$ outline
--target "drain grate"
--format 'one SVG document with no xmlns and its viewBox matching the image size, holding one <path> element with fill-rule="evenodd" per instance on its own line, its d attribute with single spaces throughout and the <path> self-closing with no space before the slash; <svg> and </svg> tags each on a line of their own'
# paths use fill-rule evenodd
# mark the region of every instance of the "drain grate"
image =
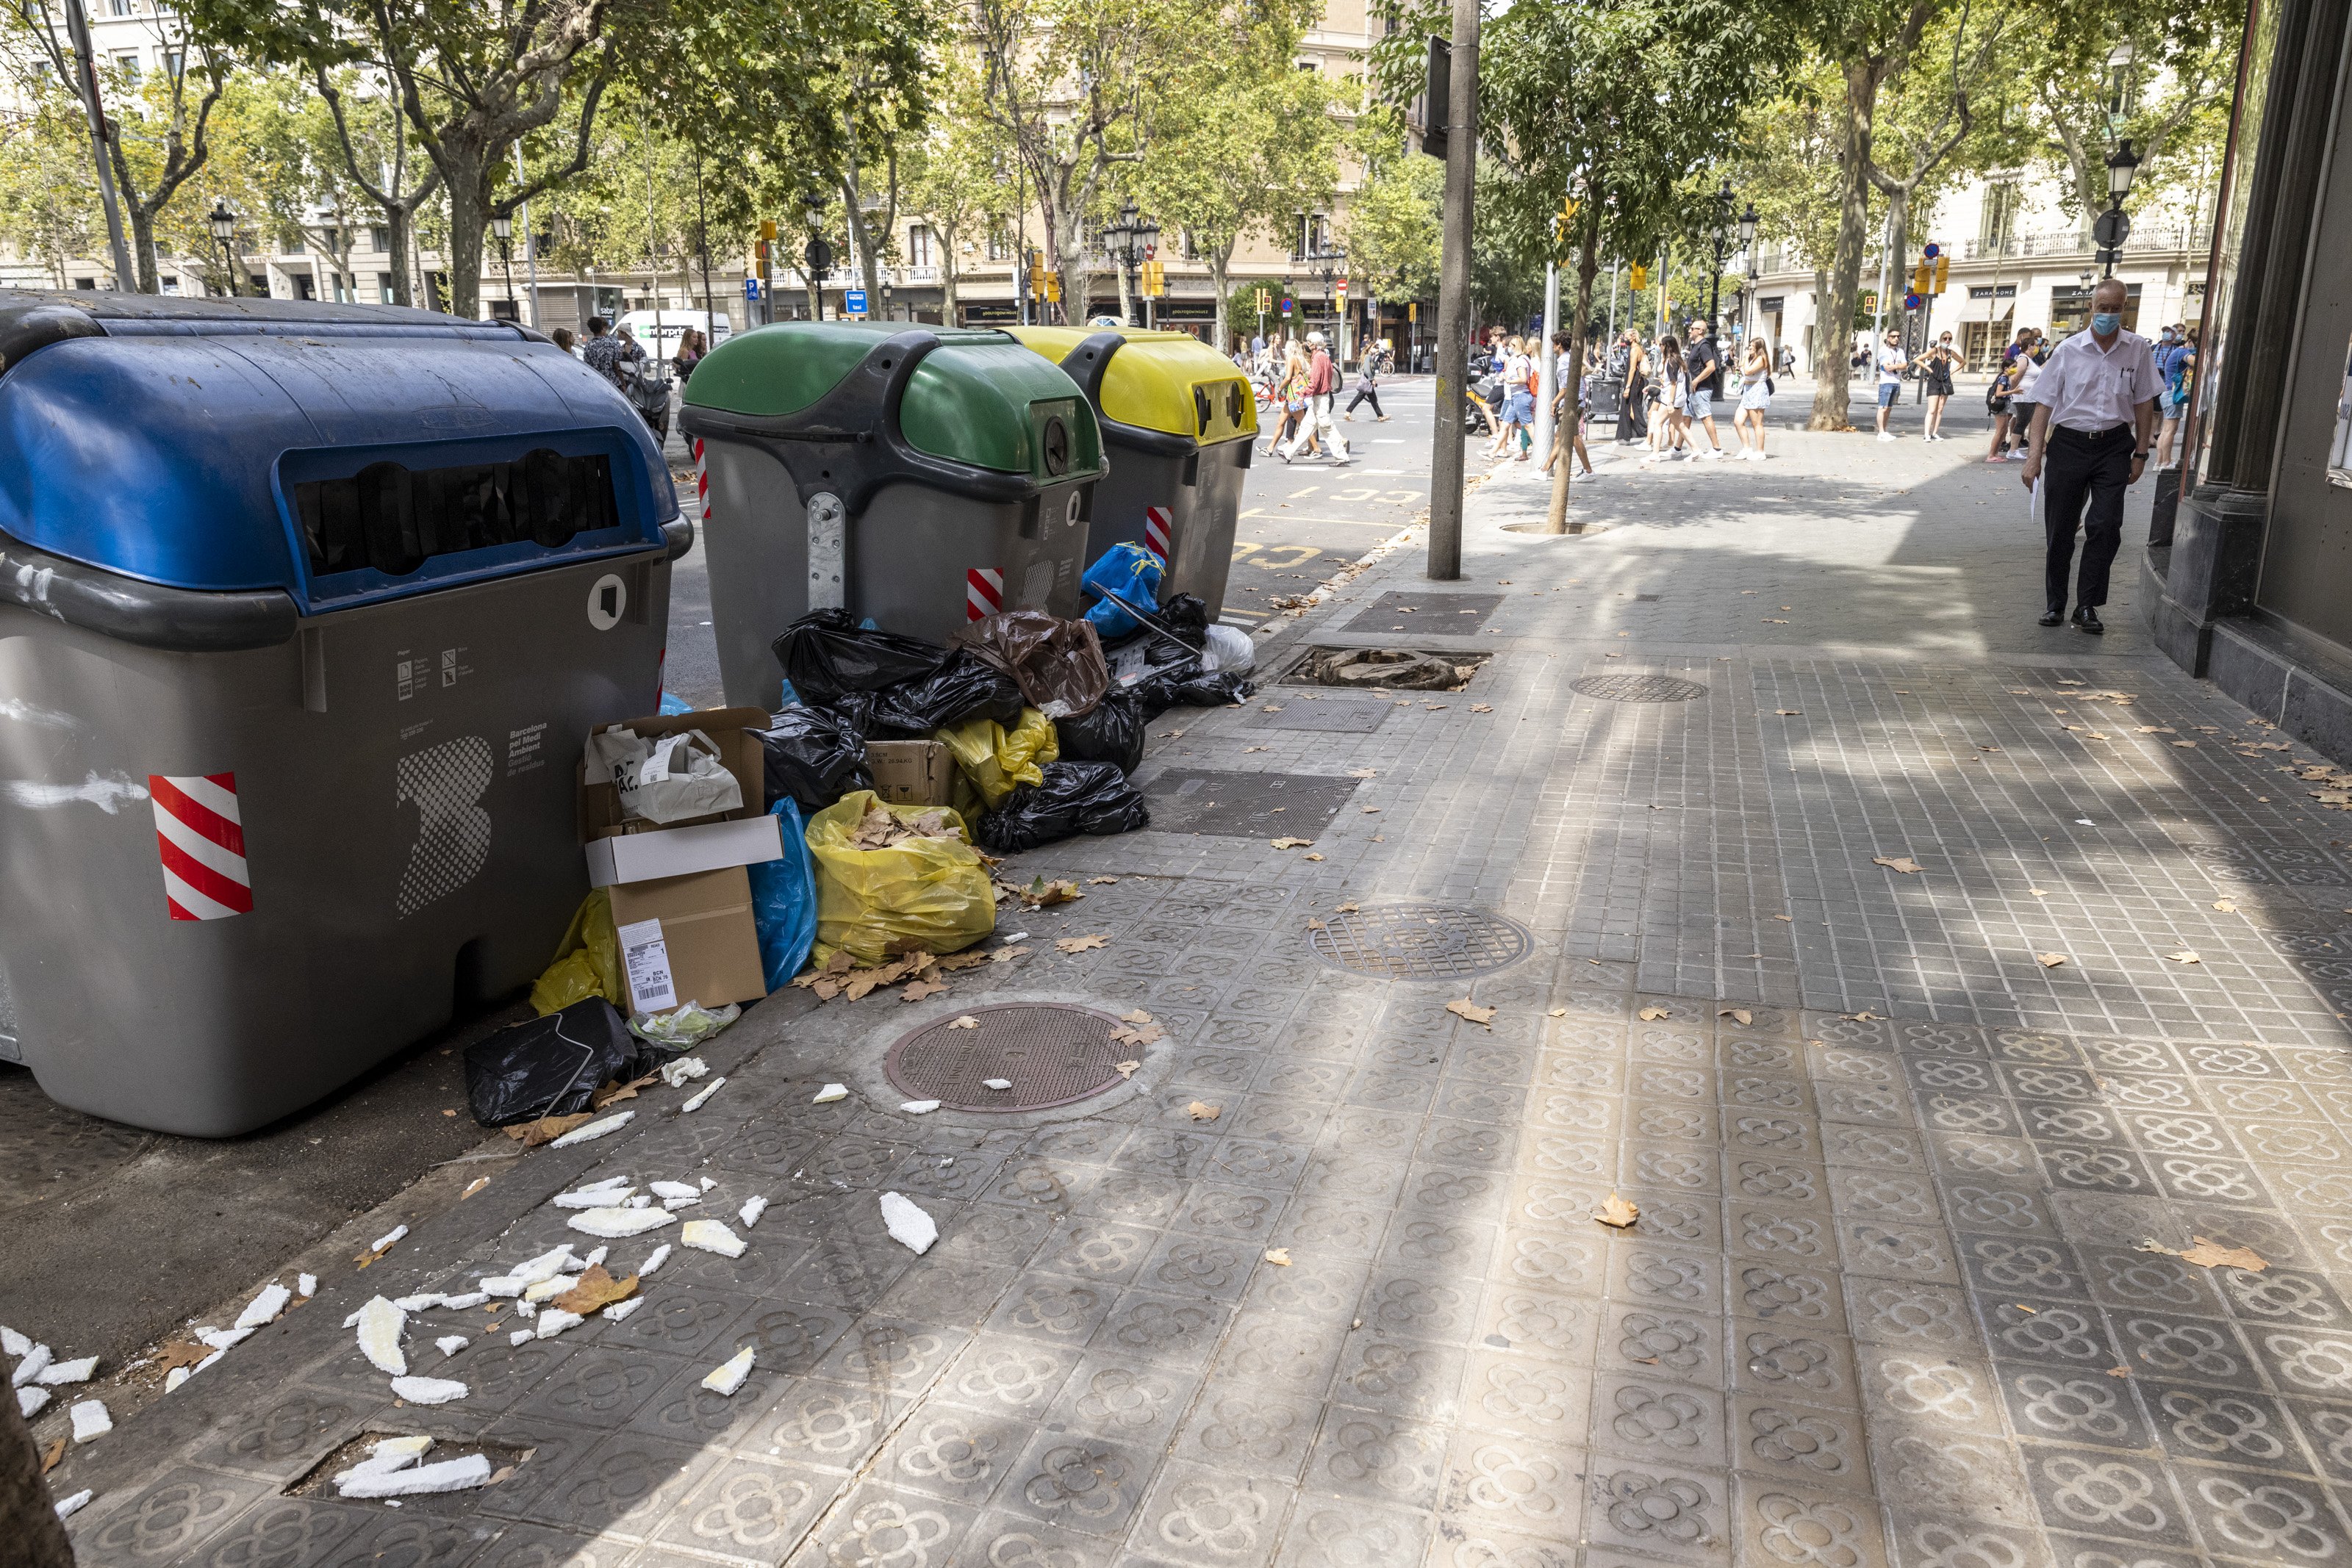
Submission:
<svg viewBox="0 0 2352 1568">
<path fill-rule="evenodd" d="M 1400 979 L 1447 979 L 1485 974 L 1516 964 L 1533 949 L 1528 931 L 1513 921 L 1478 910 L 1433 904 L 1404 903 L 1330 915 L 1322 929 L 1311 932 L 1314 953 L 1322 961 L 1350 972 Z"/>
<path fill-rule="evenodd" d="M 1005 1004 L 970 1010 L 978 1027 L 957 1029 L 947 1019 L 914 1030 L 889 1048 L 884 1067 L 889 1082 L 910 1099 L 937 1099 L 946 1108 L 972 1112 L 1016 1112 L 1056 1107 L 1095 1095 L 1125 1081 L 1115 1064 L 1135 1054 L 1135 1048 L 1116 1046 L 1110 1033 L 1121 1025 L 1117 1018 L 1085 1008 L 1055 1004 Z M 982 1080 L 1009 1079 L 1010 1090 L 989 1090 Z"/>
<path fill-rule="evenodd" d="M 1570 683 L 1573 690 L 1584 695 L 1609 701 L 1650 704 L 1689 701 L 1707 695 L 1708 688 L 1701 684 L 1675 677 L 1661 675 L 1602 674 L 1581 677 Z"/>
</svg>

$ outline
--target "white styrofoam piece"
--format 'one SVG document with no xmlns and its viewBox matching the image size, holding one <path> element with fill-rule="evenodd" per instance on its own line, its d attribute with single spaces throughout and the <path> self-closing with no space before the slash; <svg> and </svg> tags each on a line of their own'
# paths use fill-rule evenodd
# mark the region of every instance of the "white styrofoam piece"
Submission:
<svg viewBox="0 0 2352 1568">
<path fill-rule="evenodd" d="M 16 1389 L 21 1416 L 28 1419 L 43 1408 L 51 1401 L 52 1396 L 45 1389 L 36 1386 L 26 1386 Z"/>
<path fill-rule="evenodd" d="M 579 1267 L 578 1271 L 584 1272 L 586 1269 L 594 1267 L 604 1263 L 610 1252 L 610 1246 L 598 1246 L 578 1261 Z"/>
<path fill-rule="evenodd" d="M 927 1114 L 937 1110 L 942 1103 L 935 1099 L 903 1102 L 899 1109 L 906 1113 L 915 1115 Z"/>
<path fill-rule="evenodd" d="M 664 1199 L 683 1197 L 698 1198 L 701 1195 L 702 1189 L 689 1183 L 663 1180 L 657 1180 L 649 1184 L 649 1190 L 656 1196 Z"/>
<path fill-rule="evenodd" d="M 661 1200 L 665 1212 L 675 1212 L 685 1207 L 698 1206 L 702 1200 L 698 1194 L 691 1197 L 667 1197 Z"/>
<path fill-rule="evenodd" d="M 391 1388 L 395 1396 L 410 1404 L 423 1406 L 437 1406 L 466 1398 L 469 1391 L 467 1385 L 461 1381 L 418 1376 L 407 1376 L 392 1379 Z"/>
<path fill-rule="evenodd" d="M 187 1366 L 175 1366 L 167 1373 L 163 1386 L 164 1392 L 169 1393 L 174 1391 L 188 1379 L 192 1374 Z"/>
<path fill-rule="evenodd" d="M 827 1082 L 813 1098 L 812 1103 L 820 1104 L 837 1102 L 847 1098 L 848 1091 L 845 1085 L 838 1082 Z"/>
<path fill-rule="evenodd" d="M 221 1330 L 206 1327 L 194 1330 L 194 1338 L 215 1351 L 225 1351 L 248 1339 L 255 1331 L 249 1328 Z"/>
<path fill-rule="evenodd" d="M 654 1249 L 640 1265 L 636 1272 L 640 1280 L 650 1277 L 659 1270 L 671 1255 L 672 1246 L 667 1242 Z"/>
<path fill-rule="evenodd" d="M 88 1381 L 94 1372 L 100 1359 L 94 1355 L 66 1362 L 54 1362 L 38 1375 L 37 1383 L 49 1387 Z"/>
<path fill-rule="evenodd" d="M 94 1494 L 90 1489 L 84 1489 L 55 1503 L 56 1516 L 61 1521 L 69 1518 L 90 1501 Z"/>
<path fill-rule="evenodd" d="M 372 1252 L 381 1252 L 395 1244 L 408 1234 L 409 1227 L 403 1223 L 378 1239 L 367 1249 Z"/>
<path fill-rule="evenodd" d="M 541 1312 L 535 1320 L 537 1339 L 551 1338 L 583 1321 L 581 1315 L 563 1310 L 550 1308 Z"/>
<path fill-rule="evenodd" d="M 434 1343 L 446 1357 L 452 1356 L 467 1348 L 471 1342 L 467 1335 L 454 1334 L 437 1338 Z"/>
<path fill-rule="evenodd" d="M 615 1239 L 636 1236 L 674 1222 L 674 1216 L 665 1210 L 647 1208 L 596 1208 L 574 1215 L 568 1222 L 569 1228 L 604 1239 Z"/>
<path fill-rule="evenodd" d="M 5 1325 L 0 1325 L 0 1353 L 12 1359 L 21 1357 L 30 1351 L 34 1342 L 21 1333 Z"/>
<path fill-rule="evenodd" d="M 634 1296 L 624 1301 L 608 1305 L 602 1310 L 601 1315 L 605 1319 L 615 1322 L 623 1321 L 644 1304 L 646 1298 L 642 1296 Z"/>
<path fill-rule="evenodd" d="M 1013 1087 L 1012 1080 L 1001 1078 L 992 1078 L 982 1081 L 983 1086 L 994 1091 L 1007 1091 Z"/>
<path fill-rule="evenodd" d="M 233 1327 L 244 1329 L 257 1329 L 275 1320 L 291 1300 L 292 1292 L 284 1285 L 273 1282 L 262 1290 L 239 1316 Z"/>
<path fill-rule="evenodd" d="M 690 1113 L 701 1108 L 728 1081 L 723 1075 L 716 1078 L 681 1104 L 681 1113 Z"/>
<path fill-rule="evenodd" d="M 104 1402 L 95 1399 L 76 1402 L 69 1409 L 72 1424 L 72 1439 L 77 1444 L 86 1443 L 109 1433 L 114 1428 Z"/>
<path fill-rule="evenodd" d="M 530 1328 L 523 1328 L 512 1332 L 509 1335 L 509 1346 L 520 1346 L 531 1341 L 536 1337 L 536 1330 Z"/>
<path fill-rule="evenodd" d="M 297 1285 L 297 1294 L 306 1299 L 315 1295 L 318 1282 L 315 1275 L 308 1273 L 299 1274 Z"/>
<path fill-rule="evenodd" d="M 706 1193 L 715 1188 L 719 1184 L 714 1179 L 707 1176 L 699 1177 L 699 1186 L 701 1190 Z"/>
<path fill-rule="evenodd" d="M 556 1207 L 570 1209 L 579 1209 L 614 1206 L 635 1193 L 635 1187 L 623 1186 L 605 1186 L 573 1190 L 558 1194 L 549 1201 Z"/>
<path fill-rule="evenodd" d="M 770 1205 L 770 1199 L 763 1196 L 754 1196 L 745 1201 L 739 1210 L 739 1220 L 747 1228 L 753 1228 Z"/>
<path fill-rule="evenodd" d="M 746 1249 L 746 1243 L 721 1222 L 713 1220 L 694 1220 L 686 1223 L 679 1238 L 682 1245 L 732 1259 L 740 1257 Z"/>
<path fill-rule="evenodd" d="M 683 1056 L 660 1066 L 658 1070 L 659 1075 L 665 1083 L 671 1088 L 682 1087 L 685 1082 L 709 1075 L 710 1068 L 703 1059 L 694 1056 Z"/>
<path fill-rule="evenodd" d="M 711 1371 L 702 1381 L 702 1387 L 730 1397 L 740 1389 L 747 1379 L 755 1361 L 755 1347 L 746 1346 L 728 1361 Z"/>
<path fill-rule="evenodd" d="M 937 1224 L 929 1214 L 903 1195 L 893 1191 L 882 1193 L 879 1200 L 887 1232 L 891 1237 L 919 1255 L 925 1253 L 938 1239 Z"/>
<path fill-rule="evenodd" d="M 551 1149 L 561 1149 L 601 1138 L 620 1130 L 634 1119 L 635 1111 L 629 1111 L 584 1124 L 551 1141 L 547 1146 Z"/>
<path fill-rule="evenodd" d="M 527 1288 L 523 1294 L 523 1301 L 536 1303 L 543 1302 L 573 1288 L 575 1282 L 571 1276 L 565 1275 L 551 1280 L 541 1281 Z"/>
<path fill-rule="evenodd" d="M 25 1353 L 12 1374 L 12 1385 L 20 1387 L 33 1382 L 53 1359 L 53 1352 L 46 1343 L 36 1343 Z"/>
<path fill-rule="evenodd" d="M 339 1495 L 345 1498 L 383 1499 L 448 1492 L 478 1487 L 487 1483 L 492 1471 L 488 1457 L 474 1455 L 436 1464 L 414 1467 L 375 1476 L 363 1477 L 338 1484 Z"/>
<path fill-rule="evenodd" d="M 396 1377 L 406 1375 L 407 1367 L 400 1342 L 405 1316 L 392 1301 L 379 1294 L 362 1307 L 358 1327 L 358 1343 L 364 1355 L 381 1371 Z"/>
<path fill-rule="evenodd" d="M 573 1243 L 562 1243 L 533 1258 L 511 1271 L 511 1277 L 518 1279 L 526 1286 L 553 1277 L 562 1271 L 573 1253 Z"/>
<path fill-rule="evenodd" d="M 449 1296 L 441 1303 L 445 1310 L 458 1311 L 470 1310 L 486 1304 L 490 1298 L 486 1291 L 478 1291 L 465 1294 Z"/>
</svg>

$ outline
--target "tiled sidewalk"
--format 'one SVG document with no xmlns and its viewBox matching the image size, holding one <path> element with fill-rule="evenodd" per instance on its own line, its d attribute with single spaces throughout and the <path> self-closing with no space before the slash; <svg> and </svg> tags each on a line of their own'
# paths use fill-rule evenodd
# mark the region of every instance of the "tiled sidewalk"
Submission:
<svg viewBox="0 0 2352 1568">
<path fill-rule="evenodd" d="M 66 1464 L 59 1490 L 99 1489 L 73 1530 L 90 1563 L 875 1565 L 1323 1564 L 1627 1568 L 1637 1563 L 2105 1568 L 2345 1561 L 2352 1547 L 2337 1487 L 2352 1479 L 2352 816 L 2318 808 L 2267 731 L 2147 652 L 2120 593 L 2104 642 L 2033 628 L 2040 570 L 2011 469 L 1978 467 L 1969 441 L 1936 449 L 1775 434 L 1776 462 L 1601 478 L 1578 508 L 1609 531 L 1557 540 L 1500 531 L 1541 508 L 1531 476 L 1509 471 L 1476 497 L 1462 584 L 1426 585 L 1408 551 L 1286 632 L 1280 645 L 1408 640 L 1349 626 L 1382 592 L 1416 594 L 1411 645 L 1494 654 L 1463 694 L 1388 698 L 1272 685 L 1242 711 L 1174 711 L 1152 728 L 1153 831 L 1054 845 L 1017 867 L 1085 883 L 1085 901 L 1017 917 L 1033 956 L 954 976 L 948 997 L 814 1007 L 798 992 L 757 1009 L 729 1040 L 730 1085 L 691 1119 L 662 1094 L 620 1138 L 530 1158 Z M 339 1321 L 371 1292 L 455 1289 L 566 1237 L 551 1193 L 614 1174 L 718 1181 L 708 1213 L 772 1197 L 741 1260 L 680 1253 L 635 1317 L 516 1348 L 488 1337 L 447 1364 L 472 1394 L 439 1409 L 395 1408 Z M 906 1030 L 997 1000 L 1147 1009 L 1167 1031 L 1130 1082 L 1060 1112 L 905 1116 L 878 1063 Z M 1473 982 L 1380 980 L 1320 962 L 1309 922 L 1415 899 L 1502 914 L 1528 933 L 1528 956 Z M 313 1495 L 295 1483 L 353 1436 L 397 1430 L 478 1440 L 516 1465 L 498 1486 L 391 1509 Z M 881 1236 L 877 1192 L 921 1200 L 943 1239 L 919 1260 Z M 1629 674 L 1696 684 L 1690 700 L 1639 704 L 1580 694 L 1573 682 Z M 2200 1237 L 2257 1252 L 2267 1270 L 2204 1269 L 2170 1255 Z M 746 1344 L 759 1368 L 731 1401 L 698 1390 L 701 1375 Z M 1622 1234 L 1590 1218 L 1613 1188 L 1642 1208 Z M 1481 616 L 1444 614 L 1453 593 L 1499 596 Z M 1485 1027 L 1444 1009 L 1465 994 L 1496 1011 Z M 1096 932 L 1105 947 L 1064 956 L 1051 938 Z"/>
</svg>

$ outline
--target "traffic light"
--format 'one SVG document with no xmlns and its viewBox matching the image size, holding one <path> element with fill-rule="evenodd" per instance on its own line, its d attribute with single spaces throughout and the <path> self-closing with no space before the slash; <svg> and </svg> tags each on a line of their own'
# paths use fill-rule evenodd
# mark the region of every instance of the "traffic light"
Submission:
<svg viewBox="0 0 2352 1568">
<path fill-rule="evenodd" d="M 1057 273 L 1047 272 L 1044 277 L 1044 297 L 1049 302 L 1058 303 L 1062 298 L 1061 281 Z"/>
<path fill-rule="evenodd" d="M 1928 263 L 1923 262 L 1915 267 L 1910 293 L 1924 296 L 1929 292 L 1930 268 Z"/>
<path fill-rule="evenodd" d="M 1939 254 L 1935 260 L 1933 281 L 1933 292 L 1938 296 L 1946 291 L 1949 263 L 1948 254 Z"/>
<path fill-rule="evenodd" d="M 1646 287 L 1648 283 L 1647 267 L 1642 264 L 1633 264 L 1630 269 L 1630 286 L 1633 290 L 1638 291 Z"/>
<path fill-rule="evenodd" d="M 1273 301 L 1269 290 L 1262 287 L 1255 291 L 1255 309 L 1261 315 L 1271 309 Z"/>
<path fill-rule="evenodd" d="M 1045 296 L 1048 283 L 1048 277 L 1040 256 L 1033 251 L 1030 261 L 1029 273 L 1029 292 L 1032 297 L 1041 298 Z"/>
<path fill-rule="evenodd" d="M 1141 274 L 1142 291 L 1146 296 L 1158 297 L 1165 295 L 1164 264 L 1156 260 L 1148 260 L 1142 264 Z"/>
</svg>

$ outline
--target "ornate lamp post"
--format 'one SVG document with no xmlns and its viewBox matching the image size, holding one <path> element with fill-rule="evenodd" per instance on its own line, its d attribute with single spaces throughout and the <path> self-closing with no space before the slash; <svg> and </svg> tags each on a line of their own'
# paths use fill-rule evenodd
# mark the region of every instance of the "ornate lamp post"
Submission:
<svg viewBox="0 0 2352 1568">
<path fill-rule="evenodd" d="M 223 249 L 225 259 L 225 287 L 227 296 L 236 297 L 240 293 L 237 277 L 238 266 L 234 246 L 236 217 L 226 206 L 224 200 L 216 200 L 215 204 L 206 218 L 212 235 Z"/>
<path fill-rule="evenodd" d="M 1727 178 L 1716 195 L 1716 214 L 1709 232 L 1714 259 L 1707 324 L 1711 331 L 1715 326 L 1719 307 L 1720 278 L 1731 245 L 1734 228 L 1733 208 L 1734 195 Z M 1752 233 L 1743 223 L 1742 233 Z"/>
<path fill-rule="evenodd" d="M 516 298 L 511 267 L 510 245 L 512 230 L 512 218 L 509 214 L 496 214 L 490 218 L 491 228 L 500 251 L 507 300 L 511 309 L 515 308 Z"/>
<path fill-rule="evenodd" d="M 2131 229 L 2130 220 L 2122 208 L 2142 160 L 2126 136 L 2105 161 L 2108 172 L 2110 205 L 2095 222 L 2094 236 L 2099 246 L 2097 259 L 2109 277 Z"/>
<path fill-rule="evenodd" d="M 1130 300 L 1139 296 L 1139 269 L 1142 260 L 1150 254 L 1161 231 L 1159 224 L 1139 216 L 1139 207 L 1131 201 L 1123 205 L 1114 222 L 1104 229 L 1106 253 L 1121 267 L 1128 287 L 1125 292 Z"/>
</svg>

